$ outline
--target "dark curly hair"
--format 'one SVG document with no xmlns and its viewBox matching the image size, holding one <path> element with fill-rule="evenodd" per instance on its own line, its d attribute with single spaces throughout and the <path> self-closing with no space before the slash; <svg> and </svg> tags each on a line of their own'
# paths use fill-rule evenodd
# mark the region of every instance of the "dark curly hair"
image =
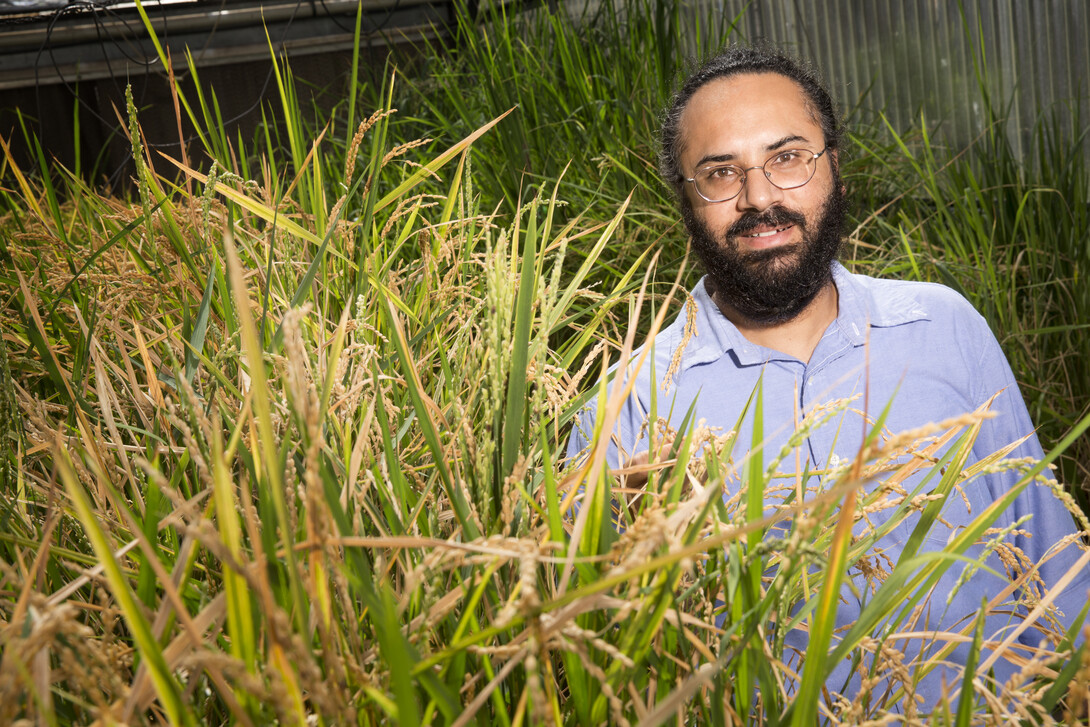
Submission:
<svg viewBox="0 0 1090 727">
<path fill-rule="evenodd" d="M 688 103 L 697 90 L 713 80 L 749 73 L 775 73 L 795 81 L 802 89 L 806 98 L 807 110 L 821 127 L 828 147 L 838 150 L 841 132 L 841 126 L 834 101 L 817 71 L 813 66 L 770 45 L 732 45 L 706 61 L 681 84 L 664 113 L 660 133 L 659 169 L 663 179 L 673 190 L 682 205 L 687 203 L 683 193 L 684 177 L 680 168 L 681 143 L 680 132 L 680 119 Z"/>
</svg>

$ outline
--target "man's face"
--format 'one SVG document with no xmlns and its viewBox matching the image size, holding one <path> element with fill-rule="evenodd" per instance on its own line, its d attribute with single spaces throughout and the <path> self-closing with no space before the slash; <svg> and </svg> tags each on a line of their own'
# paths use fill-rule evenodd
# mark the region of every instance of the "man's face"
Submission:
<svg viewBox="0 0 1090 727">
<path fill-rule="evenodd" d="M 801 187 L 783 191 L 771 184 L 760 169 L 748 169 L 742 191 L 731 200 L 711 204 L 698 195 L 692 184 L 686 184 L 682 213 L 695 250 L 711 280 L 717 298 L 754 323 L 766 325 L 784 322 L 797 316 L 831 278 L 831 264 L 838 251 L 845 204 L 835 169 L 835 150 L 817 159 L 813 178 Z M 707 83 L 694 94 L 681 115 L 681 169 L 687 177 L 708 164 L 731 164 L 746 168 L 761 165 L 778 151 L 801 148 L 817 153 L 826 146 L 820 125 L 807 108 L 803 91 L 794 81 L 774 73 L 740 75 Z"/>
</svg>

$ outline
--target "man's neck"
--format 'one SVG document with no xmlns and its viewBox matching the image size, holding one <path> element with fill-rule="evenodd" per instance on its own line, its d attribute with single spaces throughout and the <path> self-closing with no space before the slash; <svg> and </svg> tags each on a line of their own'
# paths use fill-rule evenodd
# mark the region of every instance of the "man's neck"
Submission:
<svg viewBox="0 0 1090 727">
<path fill-rule="evenodd" d="M 764 324 L 751 321 L 725 302 L 714 290 L 710 291 L 717 306 L 726 318 L 732 322 L 746 339 L 755 344 L 781 352 L 807 363 L 830 323 L 836 319 L 838 312 L 838 290 L 831 279 L 797 316 L 786 322 L 774 324 Z"/>
</svg>

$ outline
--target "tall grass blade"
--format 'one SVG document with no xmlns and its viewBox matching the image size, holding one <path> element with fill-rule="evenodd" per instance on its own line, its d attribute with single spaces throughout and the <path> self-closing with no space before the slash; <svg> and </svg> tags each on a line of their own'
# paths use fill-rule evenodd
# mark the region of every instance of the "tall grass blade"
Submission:
<svg viewBox="0 0 1090 727">
<path fill-rule="evenodd" d="M 503 431 L 501 478 L 508 476 L 514 467 L 521 443 L 524 414 L 527 403 L 527 384 L 526 369 L 529 358 L 532 308 L 538 296 L 537 284 L 539 269 L 537 214 L 538 204 L 536 200 L 530 204 L 527 227 L 523 236 L 523 247 L 521 259 L 521 269 L 515 302 L 515 314 Z M 517 247 L 517 238 L 512 240 L 512 248 Z"/>
<path fill-rule="evenodd" d="M 137 599 L 132 592 L 114 557 L 113 549 L 98 522 L 98 518 L 64 453 L 60 451 L 57 460 L 65 489 L 75 509 L 76 515 L 88 536 L 99 563 L 103 565 L 105 575 L 126 619 L 143 662 L 147 665 L 159 699 L 171 724 L 196 727 L 197 721 L 182 697 L 181 687 L 176 681 L 150 628 Z"/>
<path fill-rule="evenodd" d="M 211 306 L 215 289 L 216 273 L 218 269 L 218 261 L 211 254 L 212 268 L 208 273 L 206 282 L 201 300 L 188 342 L 185 357 L 185 378 L 192 385 L 197 372 L 198 358 L 203 351 L 211 310 Z"/>
</svg>

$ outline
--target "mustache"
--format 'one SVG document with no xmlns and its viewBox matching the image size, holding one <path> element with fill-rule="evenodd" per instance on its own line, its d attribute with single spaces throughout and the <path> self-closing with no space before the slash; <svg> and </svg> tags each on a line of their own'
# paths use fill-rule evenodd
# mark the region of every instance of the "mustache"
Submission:
<svg viewBox="0 0 1090 727">
<path fill-rule="evenodd" d="M 790 225 L 795 225 L 805 229 L 805 216 L 799 212 L 780 207 L 774 207 L 760 213 L 752 212 L 747 212 L 730 226 L 726 232 L 726 238 L 731 238 L 746 234 L 761 226 L 771 226 L 778 227 Z"/>
</svg>

